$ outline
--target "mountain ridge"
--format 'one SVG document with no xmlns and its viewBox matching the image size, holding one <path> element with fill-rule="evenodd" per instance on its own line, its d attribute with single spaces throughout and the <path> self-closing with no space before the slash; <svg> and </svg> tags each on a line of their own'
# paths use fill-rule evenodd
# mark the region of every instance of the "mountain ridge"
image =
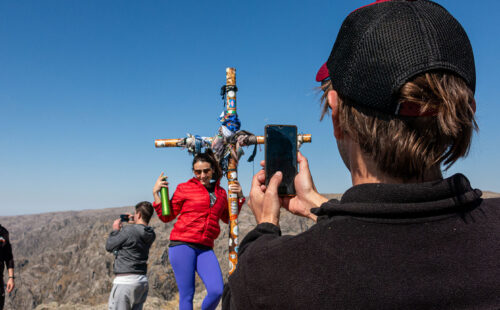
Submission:
<svg viewBox="0 0 500 310">
<path fill-rule="evenodd" d="M 106 310 L 113 279 L 113 255 L 105 251 L 105 242 L 112 229 L 112 223 L 121 214 L 133 211 L 133 206 L 112 208 L 54 212 L 16 216 L 0 216 L 0 223 L 9 230 L 15 260 L 16 288 L 6 299 L 5 309 L 29 309 L 44 310 L 61 309 Z M 149 224 L 155 229 L 157 237 L 151 248 L 148 264 L 149 294 L 144 309 L 177 309 L 178 293 L 173 272 L 168 257 L 168 238 L 175 222 L 162 223 L 155 214 Z M 297 234 L 308 229 L 314 224 L 311 220 L 293 215 L 283 209 L 280 218 L 280 224 L 283 234 Z M 228 225 L 221 223 L 221 233 L 215 242 L 214 251 L 219 261 L 225 282 L 228 276 Z M 245 203 L 239 216 L 240 241 L 257 224 L 249 208 Z M 202 281 L 197 277 L 196 281 L 195 308 L 199 308 L 206 293 Z M 483 198 L 500 197 L 498 193 L 484 191 Z M 342 194 L 327 194 L 326 197 L 340 199 Z"/>
</svg>

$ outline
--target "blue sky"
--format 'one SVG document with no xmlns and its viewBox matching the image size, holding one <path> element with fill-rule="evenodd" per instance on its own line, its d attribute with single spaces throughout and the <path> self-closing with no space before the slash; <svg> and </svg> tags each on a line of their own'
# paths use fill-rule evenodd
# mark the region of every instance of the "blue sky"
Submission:
<svg viewBox="0 0 500 310">
<path fill-rule="evenodd" d="M 164 170 L 173 187 L 191 177 L 190 157 L 184 149 L 154 149 L 154 138 L 183 138 L 188 133 L 213 137 L 219 125 L 217 118 L 223 108 L 219 93 L 220 86 L 225 82 L 225 67 L 237 68 L 238 112 L 244 129 L 260 135 L 268 123 L 296 124 L 299 132 L 312 133 L 313 143 L 302 146 L 302 153 L 309 158 L 313 175 L 319 190 L 326 193 L 341 193 L 350 187 L 350 177 L 337 152 L 330 121 L 319 122 L 320 111 L 314 78 L 317 70 L 328 56 L 343 18 L 350 12 L 370 1 L 123 1 L 74 0 L 15 1 L 0 0 L 0 215 L 14 215 L 132 205 L 141 200 L 152 200 L 151 190 L 156 177 Z M 477 66 L 477 115 L 480 131 L 475 137 L 470 154 L 445 174 L 464 172 L 476 188 L 500 192 L 500 167 L 497 160 L 500 149 L 498 141 L 500 107 L 496 95 L 500 82 L 498 52 L 500 48 L 498 12 L 500 8 L 498 1 L 487 0 L 476 6 L 465 0 L 438 1 L 463 24 L 472 42 Z M 252 174 L 259 169 L 258 161 L 264 157 L 262 146 L 255 164 L 245 162 L 251 148 L 241 161 L 238 175 L 247 195 Z"/>
</svg>

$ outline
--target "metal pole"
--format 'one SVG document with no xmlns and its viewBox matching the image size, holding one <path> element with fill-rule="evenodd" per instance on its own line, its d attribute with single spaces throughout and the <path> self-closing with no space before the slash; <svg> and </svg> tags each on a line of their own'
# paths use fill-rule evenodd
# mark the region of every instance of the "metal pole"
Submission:
<svg viewBox="0 0 500 310">
<path fill-rule="evenodd" d="M 238 260 L 238 254 L 239 242 L 238 238 L 239 234 L 238 225 L 238 198 L 237 193 L 233 193 L 228 187 L 228 192 L 229 228 L 229 274 L 233 273 L 236 267 Z M 226 113 L 232 115 L 236 115 L 236 94 L 237 90 L 236 85 L 235 68 L 226 68 Z M 228 185 L 234 184 L 238 179 L 237 171 L 238 161 L 237 159 L 230 156 L 228 163 L 228 171 L 227 173 Z M 236 146 L 232 145 L 229 147 L 233 148 Z"/>
</svg>

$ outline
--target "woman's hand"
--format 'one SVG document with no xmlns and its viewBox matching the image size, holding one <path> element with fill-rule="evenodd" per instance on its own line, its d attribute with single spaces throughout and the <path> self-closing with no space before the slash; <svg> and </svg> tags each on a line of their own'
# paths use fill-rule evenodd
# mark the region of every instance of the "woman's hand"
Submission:
<svg viewBox="0 0 500 310">
<path fill-rule="evenodd" d="M 161 199 L 159 193 L 163 187 L 168 188 L 168 182 L 166 181 L 167 177 L 166 175 L 165 177 L 163 172 L 162 172 L 156 181 L 154 186 L 153 188 L 153 192 L 154 202 L 157 204 L 161 203 Z"/>
<path fill-rule="evenodd" d="M 228 187 L 231 192 L 236 193 L 237 193 L 239 199 L 243 197 L 243 194 L 241 186 L 238 181 L 234 181 L 234 183 L 230 184 Z"/>
<path fill-rule="evenodd" d="M 162 187 L 168 187 L 168 182 L 166 181 L 167 177 L 166 175 L 165 177 L 163 172 L 162 172 L 156 181 L 154 186 L 153 189 L 153 193 L 159 193 Z"/>
</svg>

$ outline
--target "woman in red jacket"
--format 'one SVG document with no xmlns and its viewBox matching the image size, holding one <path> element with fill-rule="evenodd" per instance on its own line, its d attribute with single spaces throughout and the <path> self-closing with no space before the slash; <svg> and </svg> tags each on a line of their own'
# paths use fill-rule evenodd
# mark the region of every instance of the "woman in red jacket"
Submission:
<svg viewBox="0 0 500 310">
<path fill-rule="evenodd" d="M 162 187 L 168 187 L 163 172 L 155 183 L 153 190 L 154 201 L 153 205 L 160 219 L 164 222 L 169 222 L 179 216 L 170 234 L 169 257 L 175 276 L 179 291 L 179 310 L 193 309 L 192 303 L 195 289 L 195 273 L 196 271 L 204 283 L 208 293 L 202 304 L 202 309 L 215 309 L 222 295 L 223 285 L 221 270 L 213 250 L 214 241 L 220 233 L 219 218 L 226 224 L 229 220 L 229 215 L 226 191 L 219 185 L 222 174 L 220 167 L 211 151 L 207 150 L 206 152 L 195 156 L 192 165 L 194 177 L 187 182 L 179 184 L 171 200 L 172 212 L 170 216 L 162 216 L 161 199 L 159 193 Z M 245 201 L 240 184 L 230 184 L 230 190 L 238 194 L 239 210 Z"/>
</svg>

